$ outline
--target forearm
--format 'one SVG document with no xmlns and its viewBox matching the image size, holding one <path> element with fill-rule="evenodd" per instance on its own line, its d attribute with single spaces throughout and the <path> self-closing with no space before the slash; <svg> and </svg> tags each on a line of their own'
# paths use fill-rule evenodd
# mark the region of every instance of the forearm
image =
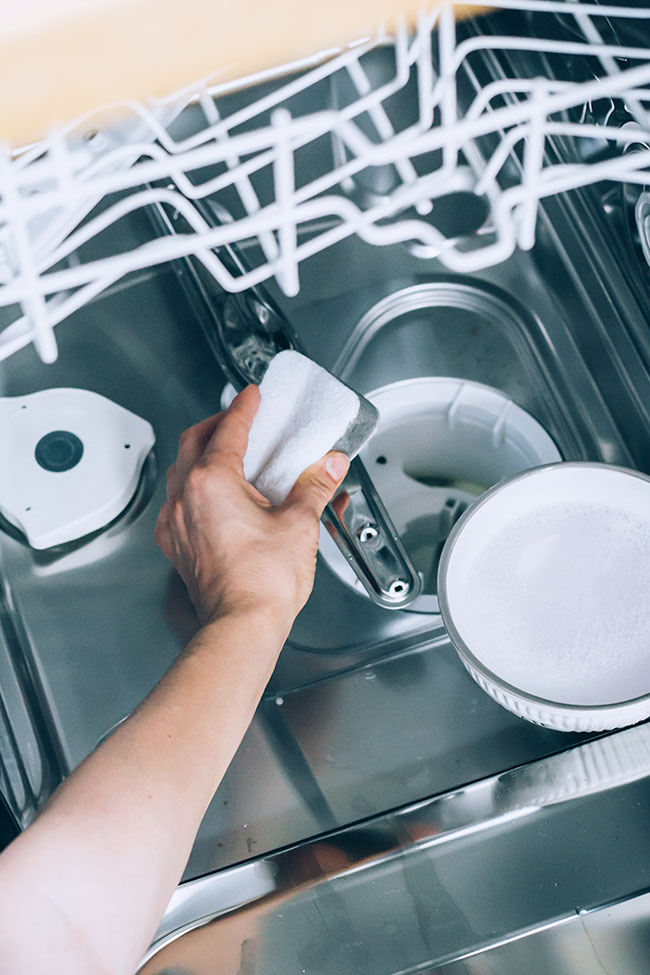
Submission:
<svg viewBox="0 0 650 975">
<path fill-rule="evenodd" d="M 251 719 L 282 646 L 288 625 L 263 615 L 249 614 L 222 618 L 201 630 L 173 667 L 134 714 L 69 777 L 34 826 L 0 857 L 0 943 L 13 945 L 14 971 L 94 975 L 94 971 L 130 975 L 153 933 L 185 865 L 198 825 Z M 68 932 L 72 942 L 58 958 L 48 951 L 41 957 L 26 924 L 37 926 L 40 946 L 47 945 L 47 931 L 52 925 L 52 939 L 64 937 L 67 924 L 84 935 L 77 945 L 75 931 Z M 42 898 L 39 910 L 45 917 L 34 916 L 34 892 Z M 89 969 L 89 957 L 95 959 L 95 969 Z M 80 959 L 76 969 L 72 957 Z"/>
<path fill-rule="evenodd" d="M 237 396 L 229 410 L 192 427 L 182 435 L 177 458 L 167 472 L 167 499 L 159 514 L 154 538 L 184 579 L 201 620 L 210 620 L 139 709 L 71 775 L 33 826 L 0 856 L 0 975 L 131 975 L 151 938 L 187 860 L 201 818 L 247 728 L 293 620 L 308 597 L 313 583 L 321 513 L 345 474 L 349 462 L 342 454 L 332 453 L 302 473 L 283 505 L 274 507 L 244 478 L 243 461 L 250 431 L 259 403 L 259 390 L 252 385 Z"/>
</svg>

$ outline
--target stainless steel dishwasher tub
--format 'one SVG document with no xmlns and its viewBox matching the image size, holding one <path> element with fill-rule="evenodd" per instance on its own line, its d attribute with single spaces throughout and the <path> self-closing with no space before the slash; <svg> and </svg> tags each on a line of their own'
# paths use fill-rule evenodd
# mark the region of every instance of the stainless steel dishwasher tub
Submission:
<svg viewBox="0 0 650 975">
<path fill-rule="evenodd" d="M 245 860 L 264 883 L 253 899 L 269 896 L 276 860 L 265 856 L 358 823 L 366 853 L 344 855 L 368 864 L 314 891 L 325 865 L 302 870 L 320 855 L 318 844 L 304 846 L 304 858 L 288 851 L 290 897 L 306 895 L 310 907 L 297 906 L 295 925 L 324 925 L 301 954 L 266 963 L 266 971 L 312 970 L 363 971 L 359 959 L 379 949 L 389 971 L 427 970 L 505 938 L 567 917 L 578 895 L 592 908 L 648 885 L 644 865 L 647 782 L 643 776 L 614 789 L 605 777 L 585 799 L 567 796 L 552 807 L 552 825 L 541 800 L 526 815 L 510 807 L 493 816 L 481 798 L 508 786 L 507 769 L 536 778 L 554 753 L 575 754 L 581 739 L 537 728 L 507 713 L 480 691 L 459 663 L 436 616 L 384 612 L 349 590 L 320 564 L 313 596 L 292 632 L 255 719 L 203 822 L 186 871 L 186 880 L 229 868 L 217 881 L 230 892 L 214 915 L 251 900 L 234 896 Z M 134 276 L 100 297 L 59 328 L 60 360 L 44 367 L 28 349 L 0 366 L 0 393 L 13 396 L 56 385 L 78 385 L 103 393 L 151 421 L 157 435 L 155 454 L 131 507 L 102 533 L 39 555 L 6 526 L 1 539 L 3 666 L 11 676 L 3 681 L 3 788 L 25 824 L 54 787 L 152 687 L 197 625 L 183 588 L 152 541 L 153 527 L 164 492 L 164 471 L 174 458 L 180 431 L 218 408 L 226 378 L 203 340 L 217 286 L 207 281 L 203 302 L 190 305 L 174 268 Z M 398 246 L 380 250 L 349 239 L 305 264 L 301 296 L 290 302 L 275 295 L 315 359 L 350 372 L 348 378 L 365 388 L 405 376 L 445 372 L 503 387 L 550 431 L 566 459 L 585 458 L 650 469 L 650 391 L 640 310 L 608 255 L 610 245 L 586 199 L 579 197 L 549 203 L 542 214 L 537 248 L 463 281 Z M 506 311 L 474 321 L 408 319 L 370 335 L 353 332 L 368 308 L 392 292 L 434 281 L 460 294 L 464 287 L 494 299 L 490 307 Z M 437 815 L 470 795 L 478 798 L 455 842 L 444 845 Z M 512 873 L 527 850 L 531 890 L 541 883 L 532 867 L 544 874 L 545 897 L 517 913 L 525 898 Z M 626 834 L 637 856 L 622 877 L 614 836 Z M 116 228 L 126 246 L 135 247 L 148 228 L 134 219 Z M 412 803 L 434 802 L 434 821 L 412 830 Z M 273 943 L 286 940 L 273 900 L 264 922 Z M 390 871 L 384 874 L 381 822 L 387 810 L 401 810 L 389 817 Z M 492 904 L 495 882 L 505 888 L 498 923 L 478 914 Z M 382 937 L 353 914 L 357 910 L 386 917 Z M 376 884 L 382 872 L 383 907 L 364 908 Z M 444 870 L 419 847 L 445 851 Z M 559 850 L 566 869 L 559 881 L 550 878 Z M 391 929 L 390 902 L 406 923 Z M 582 876 L 582 886 L 561 887 L 573 873 Z M 584 847 L 562 842 L 562 836 L 583 837 Z M 195 888 L 187 887 L 178 896 L 191 904 Z"/>
</svg>

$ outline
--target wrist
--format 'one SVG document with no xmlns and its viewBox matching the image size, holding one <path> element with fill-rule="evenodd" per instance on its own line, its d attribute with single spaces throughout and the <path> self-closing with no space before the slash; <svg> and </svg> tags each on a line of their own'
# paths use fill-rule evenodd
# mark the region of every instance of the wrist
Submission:
<svg viewBox="0 0 650 975">
<path fill-rule="evenodd" d="M 275 637 L 284 643 L 289 634 L 299 610 L 293 611 L 280 603 L 273 603 L 252 596 L 231 601 L 222 600 L 215 611 L 207 616 L 202 627 L 210 627 L 217 624 L 222 625 L 224 621 L 230 621 L 234 624 L 240 624 L 259 633 L 267 633 L 271 637 Z"/>
<path fill-rule="evenodd" d="M 224 634 L 229 634 L 228 643 L 234 643 L 244 652 L 251 648 L 257 657 L 261 655 L 272 660 L 274 664 L 290 632 L 294 617 L 266 604 L 251 602 L 239 603 L 233 607 L 222 606 L 205 621 L 197 634 L 200 644 L 206 643 L 217 646 L 223 645 Z"/>
</svg>

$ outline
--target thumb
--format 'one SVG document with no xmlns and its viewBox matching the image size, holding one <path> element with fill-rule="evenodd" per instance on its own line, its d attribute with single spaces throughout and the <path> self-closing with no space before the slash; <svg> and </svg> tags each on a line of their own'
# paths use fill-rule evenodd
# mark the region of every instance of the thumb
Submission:
<svg viewBox="0 0 650 975">
<path fill-rule="evenodd" d="M 316 518 L 320 518 L 325 507 L 329 502 L 348 471 L 349 461 L 345 454 L 338 452 L 331 452 L 317 462 L 306 469 L 297 480 L 282 507 L 300 507 L 314 514 Z"/>
</svg>

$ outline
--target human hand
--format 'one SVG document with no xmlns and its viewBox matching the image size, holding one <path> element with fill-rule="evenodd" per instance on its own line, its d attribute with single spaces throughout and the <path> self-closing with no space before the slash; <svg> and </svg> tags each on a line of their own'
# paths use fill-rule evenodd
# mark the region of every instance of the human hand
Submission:
<svg viewBox="0 0 650 975">
<path fill-rule="evenodd" d="M 159 514 L 154 539 L 182 576 L 202 624 L 226 613 L 258 611 L 287 631 L 311 592 L 317 556 L 320 516 L 350 466 L 344 454 L 331 453 L 302 473 L 285 502 L 276 508 L 244 479 L 243 464 L 249 432 L 260 401 L 258 386 L 249 386 L 237 396 L 229 409 L 188 429 L 181 437 L 177 459 L 167 473 L 167 499 Z"/>
</svg>

